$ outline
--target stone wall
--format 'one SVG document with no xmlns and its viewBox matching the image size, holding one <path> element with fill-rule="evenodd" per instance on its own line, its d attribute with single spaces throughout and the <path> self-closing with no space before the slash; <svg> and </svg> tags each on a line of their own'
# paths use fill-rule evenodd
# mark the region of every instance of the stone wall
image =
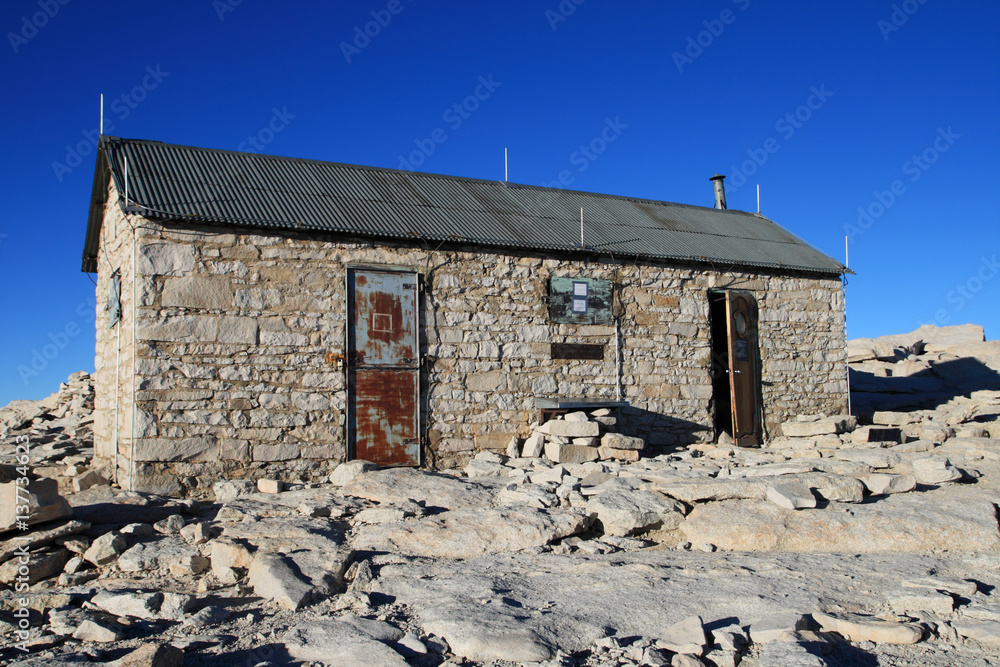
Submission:
<svg viewBox="0 0 1000 667">
<path fill-rule="evenodd" d="M 724 275 L 658 264 L 567 259 L 547 255 L 423 247 L 299 235 L 158 224 L 132 216 L 140 230 L 137 257 L 138 318 L 136 487 L 177 494 L 219 476 L 279 475 L 289 479 L 316 479 L 345 458 L 346 395 L 344 370 L 329 362 L 327 355 L 344 353 L 346 318 L 346 269 L 349 264 L 388 265 L 412 269 L 422 275 L 421 322 L 426 371 L 423 376 L 427 464 L 448 467 L 482 449 L 504 448 L 511 435 L 526 436 L 537 415 L 534 397 L 552 395 L 616 397 L 615 327 L 551 324 L 546 298 L 552 275 L 610 280 L 620 287 L 622 387 L 628 402 L 621 429 L 663 446 L 714 439 L 708 289 L 719 288 L 750 290 L 758 298 L 765 422 L 770 430 L 793 414 L 846 411 L 846 357 L 840 280 L 728 272 Z M 113 372 L 108 369 L 113 331 L 103 331 L 99 312 L 98 365 L 99 456 L 114 451 L 107 426 Z M 551 360 L 551 342 L 604 344 L 604 361 Z M 111 207 L 104 233 L 114 228 L 119 238 L 112 261 L 131 248 L 131 229 L 118 221 L 117 207 Z M 127 420 L 120 416 L 119 451 L 129 451 Z M 131 291 L 130 277 L 123 282 L 123 294 Z"/>
<path fill-rule="evenodd" d="M 128 468 L 127 449 L 131 432 L 133 339 L 132 314 L 133 295 L 132 262 L 133 236 L 132 228 L 119 207 L 115 205 L 105 207 L 100 237 L 96 294 L 96 317 L 95 384 L 94 435 L 95 457 L 101 464 L 101 471 L 109 479 L 116 479 L 115 463 L 120 467 L 117 479 L 126 487 L 129 472 Z M 117 270 L 121 274 L 121 320 L 113 328 L 109 326 L 108 297 L 112 275 Z M 109 202 L 116 202 L 119 196 L 113 186 L 109 190 Z M 116 446 L 122 450 L 116 458 Z"/>
</svg>

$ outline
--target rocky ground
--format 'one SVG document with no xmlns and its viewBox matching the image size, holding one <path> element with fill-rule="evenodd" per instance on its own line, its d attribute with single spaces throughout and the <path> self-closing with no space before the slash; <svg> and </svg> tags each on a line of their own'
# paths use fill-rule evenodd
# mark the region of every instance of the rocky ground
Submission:
<svg viewBox="0 0 1000 667">
<path fill-rule="evenodd" d="M 383 665 L 774 666 L 1000 665 L 1000 391 L 996 343 L 982 342 L 982 329 L 951 328 L 850 344 L 857 416 L 801 416 L 760 450 L 705 444 L 651 457 L 626 438 L 592 436 L 614 426 L 605 413 L 568 415 L 506 453 L 481 453 L 462 470 L 434 472 L 345 463 L 323 485 L 285 484 L 273 479 L 218 482 L 209 497 L 179 500 L 121 491 L 90 468 L 92 388 L 86 374 L 76 374 L 46 402 L 15 402 L 0 412 L 3 505 L 0 509 L 0 623 L 5 639 L 0 658 L 4 664 L 49 665 L 111 662 L 121 665 Z M 28 531 L 17 525 L 16 490 L 28 448 L 33 510 Z"/>
</svg>

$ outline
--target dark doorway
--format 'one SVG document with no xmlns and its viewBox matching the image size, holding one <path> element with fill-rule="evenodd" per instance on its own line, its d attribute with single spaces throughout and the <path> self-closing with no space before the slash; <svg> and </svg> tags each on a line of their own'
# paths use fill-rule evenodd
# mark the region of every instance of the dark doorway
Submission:
<svg viewBox="0 0 1000 667">
<path fill-rule="evenodd" d="M 726 432 L 739 446 L 752 447 L 760 445 L 759 374 L 758 368 L 757 313 L 756 302 L 752 293 L 739 291 L 710 291 L 709 296 L 710 303 L 713 397 L 716 435 Z"/>
</svg>

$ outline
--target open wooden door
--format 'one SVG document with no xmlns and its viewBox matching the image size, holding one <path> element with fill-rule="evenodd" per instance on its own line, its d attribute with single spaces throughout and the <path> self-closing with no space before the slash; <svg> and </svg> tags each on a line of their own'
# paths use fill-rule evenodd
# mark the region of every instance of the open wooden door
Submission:
<svg viewBox="0 0 1000 667">
<path fill-rule="evenodd" d="M 350 458 L 363 459 L 385 466 L 416 466 L 420 464 L 419 415 L 420 384 L 417 297 L 417 277 L 415 273 L 390 270 L 352 268 L 348 270 L 348 441 Z"/>
<path fill-rule="evenodd" d="M 730 291 L 726 293 L 726 307 L 729 367 L 729 383 L 732 411 L 732 435 L 739 446 L 754 447 L 760 444 L 759 411 L 758 398 L 759 394 L 757 364 L 758 355 L 756 309 L 755 299 L 750 292 Z"/>
</svg>

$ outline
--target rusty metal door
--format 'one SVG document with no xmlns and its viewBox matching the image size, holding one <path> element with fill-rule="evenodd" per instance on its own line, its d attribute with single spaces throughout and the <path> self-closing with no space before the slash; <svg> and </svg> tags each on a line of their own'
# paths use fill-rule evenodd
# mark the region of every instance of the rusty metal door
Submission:
<svg viewBox="0 0 1000 667">
<path fill-rule="evenodd" d="M 419 416 L 419 358 L 417 274 L 403 271 L 352 268 L 348 270 L 347 283 L 348 305 L 348 437 L 350 457 L 390 466 L 415 466 L 420 464 Z"/>
<path fill-rule="evenodd" d="M 726 303 L 729 355 L 729 380 L 732 405 L 733 436 L 739 446 L 759 446 L 757 366 L 757 329 L 755 299 L 751 293 L 735 291 L 726 292 Z"/>
</svg>

